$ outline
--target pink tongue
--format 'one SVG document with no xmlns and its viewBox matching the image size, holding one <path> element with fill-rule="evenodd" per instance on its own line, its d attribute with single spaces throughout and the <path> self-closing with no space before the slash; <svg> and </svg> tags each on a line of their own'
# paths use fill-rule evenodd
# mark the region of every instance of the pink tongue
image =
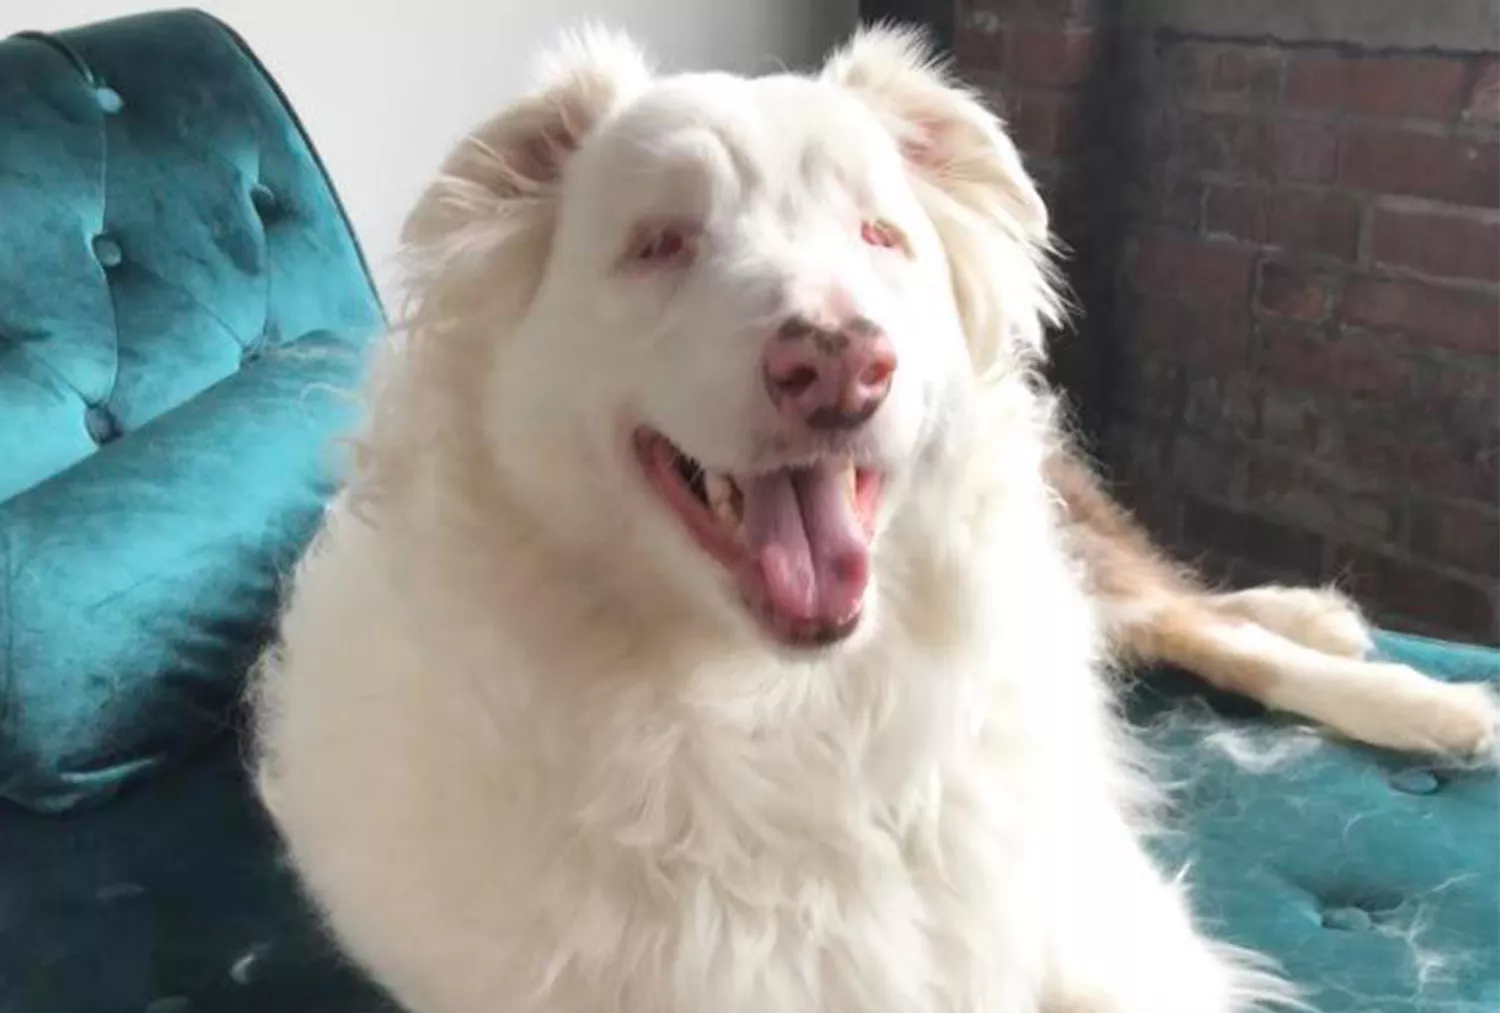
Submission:
<svg viewBox="0 0 1500 1013">
<path fill-rule="evenodd" d="M 741 482 L 744 499 L 744 524 L 751 552 L 758 565 L 771 603 L 777 611 L 802 621 L 841 622 L 857 611 L 868 581 L 868 542 L 856 517 L 844 469 L 821 465 L 806 470 L 782 471 Z"/>
</svg>

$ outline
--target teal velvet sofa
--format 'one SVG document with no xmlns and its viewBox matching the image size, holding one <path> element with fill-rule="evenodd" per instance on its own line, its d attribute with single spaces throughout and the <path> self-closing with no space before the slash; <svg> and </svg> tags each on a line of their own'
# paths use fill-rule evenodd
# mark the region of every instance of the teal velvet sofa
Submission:
<svg viewBox="0 0 1500 1013">
<path fill-rule="evenodd" d="M 378 1013 L 384 1000 L 343 962 L 302 901 L 245 783 L 239 702 L 245 673 L 268 634 L 281 580 L 310 536 L 337 473 L 332 438 L 351 421 L 347 397 L 383 319 L 360 252 L 308 138 L 249 48 L 223 25 L 197 12 L 169 12 L 0 42 L 0 1013 Z M 1500 1008 L 1500 789 L 1492 772 L 1445 769 L 1328 741 L 1170 673 L 1156 673 L 1130 697 L 1130 712 L 1178 785 L 1175 829 L 1156 843 L 1164 862 L 1193 865 L 1199 910 L 1224 936 L 1274 955 L 1325 1013 L 1478 1013 Z M 1500 681 L 1500 653 L 1389 635 L 1381 648 L 1443 678 Z"/>
</svg>

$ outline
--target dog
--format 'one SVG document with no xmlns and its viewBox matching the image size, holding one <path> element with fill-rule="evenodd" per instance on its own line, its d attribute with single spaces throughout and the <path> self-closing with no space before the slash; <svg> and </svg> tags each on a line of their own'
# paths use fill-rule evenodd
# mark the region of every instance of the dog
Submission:
<svg viewBox="0 0 1500 1013">
<path fill-rule="evenodd" d="M 1001 124 L 899 28 L 865 28 L 811 76 L 658 75 L 625 37 L 591 29 L 558 46 L 534 91 L 474 130 L 419 201 L 404 230 L 412 304 L 376 364 L 347 482 L 292 578 L 277 638 L 255 678 L 256 781 L 299 877 L 344 950 L 409 1010 L 423 1013 L 1242 1013 L 1296 1000 L 1267 961 L 1210 939 L 1193 921 L 1183 883 L 1155 868 L 1140 843 L 1157 818 L 1159 794 L 1113 703 L 1112 664 L 1166 662 L 1369 743 L 1471 754 L 1491 748 L 1497 712 L 1488 696 L 1365 659 L 1370 632 L 1354 606 L 1332 591 L 1280 587 L 1216 594 L 1158 554 L 1070 445 L 1040 374 L 1046 329 L 1060 318 L 1045 208 Z"/>
</svg>

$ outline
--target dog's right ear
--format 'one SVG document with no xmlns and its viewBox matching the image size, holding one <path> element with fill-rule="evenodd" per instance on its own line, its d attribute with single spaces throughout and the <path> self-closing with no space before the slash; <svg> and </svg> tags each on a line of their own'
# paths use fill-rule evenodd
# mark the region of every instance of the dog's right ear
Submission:
<svg viewBox="0 0 1500 1013">
<path fill-rule="evenodd" d="M 914 174 L 975 210 L 999 210 L 1006 224 L 1027 240 L 1044 244 L 1048 234 L 1048 212 L 1016 149 L 1000 121 L 971 92 L 954 79 L 917 31 L 886 24 L 862 29 L 829 59 L 822 76 L 853 93 L 871 107 L 890 130 Z"/>
<path fill-rule="evenodd" d="M 456 234 L 488 225 L 515 224 L 515 216 L 550 203 L 566 162 L 599 123 L 649 83 L 652 72 L 641 50 L 622 34 L 590 26 L 567 37 L 542 63 L 538 88 L 468 134 L 443 163 L 437 180 L 428 187 L 406 220 L 401 239 L 409 249 L 431 247 Z"/>
</svg>

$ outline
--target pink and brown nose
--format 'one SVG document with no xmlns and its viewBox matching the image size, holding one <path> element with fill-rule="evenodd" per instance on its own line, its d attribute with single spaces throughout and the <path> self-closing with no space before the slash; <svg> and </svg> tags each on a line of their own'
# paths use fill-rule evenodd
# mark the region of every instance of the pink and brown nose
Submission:
<svg viewBox="0 0 1500 1013">
<path fill-rule="evenodd" d="M 897 361 L 888 337 L 875 323 L 862 316 L 851 317 L 836 328 L 822 327 L 799 315 L 787 319 L 771 338 L 763 359 L 763 378 L 770 397 L 785 418 L 816 430 L 846 430 L 859 427 L 871 418 L 889 394 Z"/>
</svg>

